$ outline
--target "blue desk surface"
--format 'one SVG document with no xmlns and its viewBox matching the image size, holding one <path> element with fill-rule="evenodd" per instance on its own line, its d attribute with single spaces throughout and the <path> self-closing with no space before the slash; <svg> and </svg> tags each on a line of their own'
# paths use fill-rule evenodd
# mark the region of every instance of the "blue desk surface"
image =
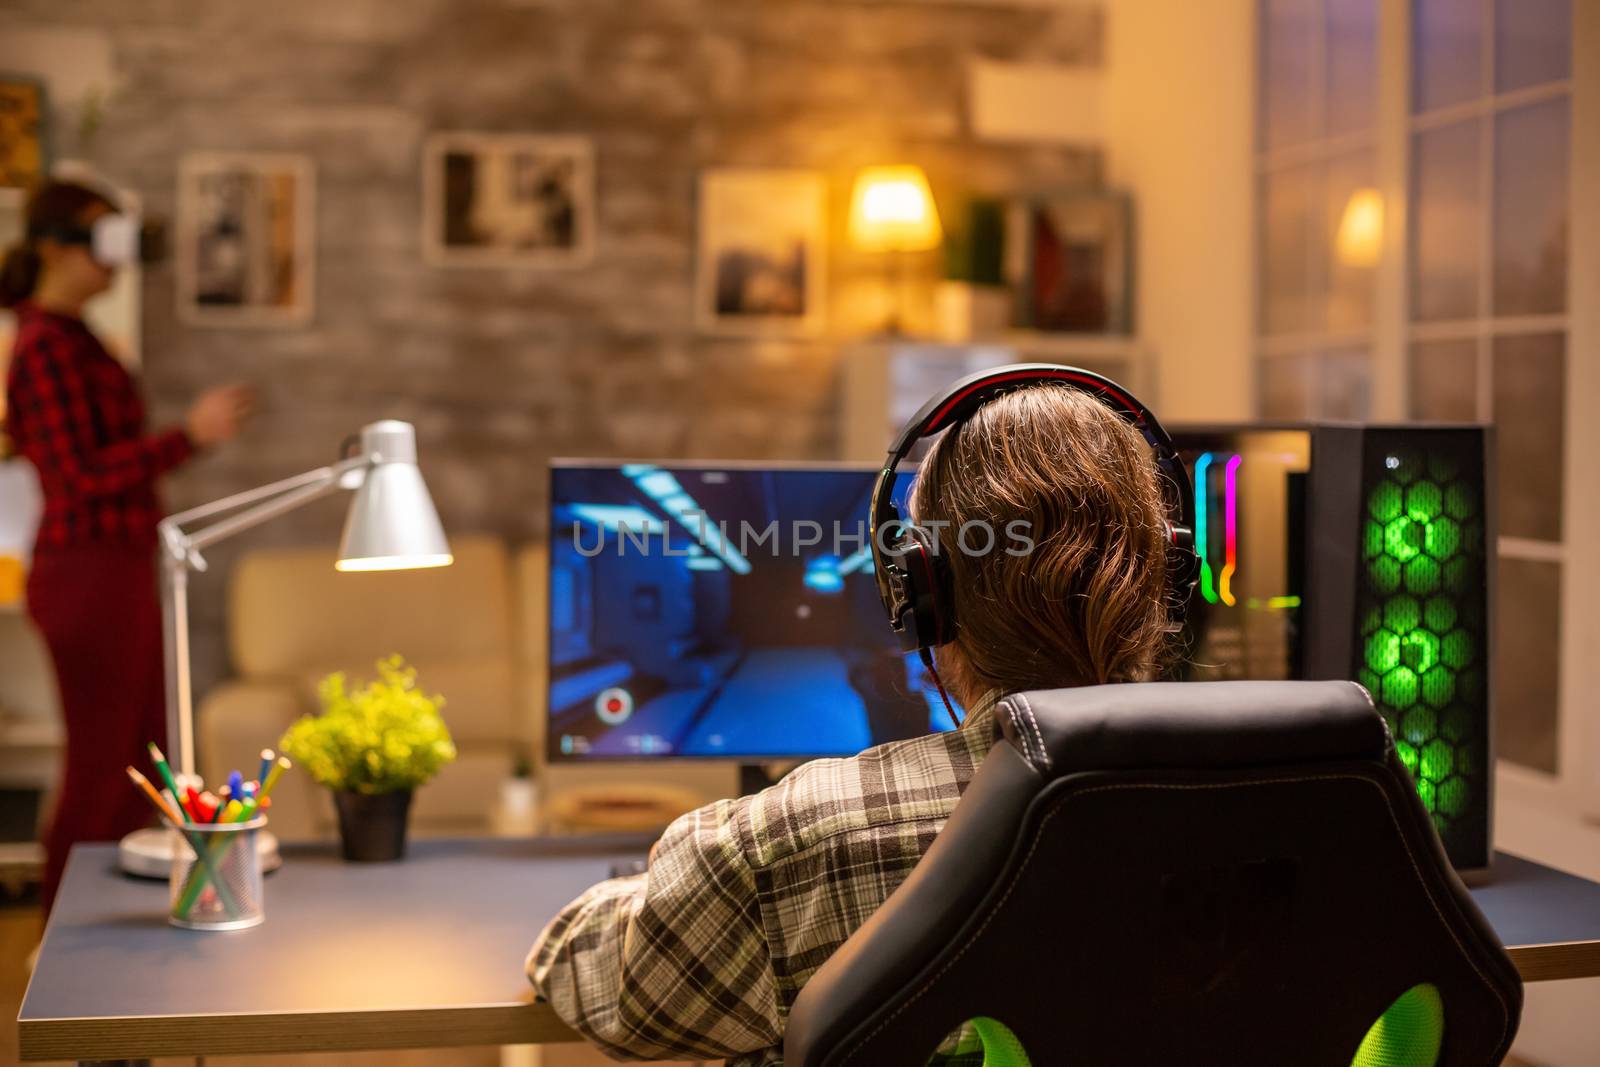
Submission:
<svg viewBox="0 0 1600 1067">
<path fill-rule="evenodd" d="M 612 835 L 602 837 L 415 842 L 403 864 L 343 864 L 329 847 L 286 848 L 284 867 L 266 881 L 266 924 L 232 933 L 185 932 L 165 923 L 166 884 L 129 879 L 116 871 L 114 845 L 80 846 L 74 850 L 18 1021 L 23 1059 L 91 1059 L 535 1043 L 575 1039 L 546 1005 L 535 1003 L 523 970 L 525 954 L 546 921 L 583 889 L 607 877 L 612 864 L 644 854 L 649 837 Z M 1600 885 L 1501 853 L 1488 882 L 1472 892 L 1528 981 L 1600 975 Z"/>
</svg>

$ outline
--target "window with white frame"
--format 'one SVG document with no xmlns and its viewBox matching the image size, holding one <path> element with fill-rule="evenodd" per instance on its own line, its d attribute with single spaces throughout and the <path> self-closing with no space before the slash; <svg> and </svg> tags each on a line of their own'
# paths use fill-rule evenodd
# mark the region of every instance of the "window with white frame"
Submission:
<svg viewBox="0 0 1600 1067">
<path fill-rule="evenodd" d="M 1257 400 L 1264 416 L 1282 418 L 1365 418 L 1371 410 L 1371 359 L 1374 304 L 1374 271 L 1380 254 L 1382 209 L 1375 184 L 1377 0 L 1263 0 L 1261 8 L 1260 65 L 1256 172 L 1259 281 L 1257 289 Z"/>
<path fill-rule="evenodd" d="M 1559 661 L 1565 492 L 1563 393 L 1567 381 L 1572 0 L 1258 0 L 1257 277 L 1257 410 L 1268 418 L 1367 418 L 1378 408 L 1425 420 L 1492 422 L 1496 429 L 1499 544 L 1496 629 L 1497 749 L 1502 758 L 1552 775 L 1560 772 Z M 1376 315 L 1378 273 L 1385 250 L 1405 260 L 1388 274 L 1403 312 L 1390 320 Z M 1390 183 L 1377 172 L 1380 157 L 1403 162 L 1404 179 Z M 1384 218 L 1407 220 L 1403 243 L 1383 239 Z M 1385 406 L 1374 402 L 1375 384 L 1388 380 L 1403 392 Z M 1379 189 L 1393 189 L 1406 203 L 1385 205 Z M 1404 32 L 1408 46 L 1380 40 L 1380 34 Z M 1384 79 L 1406 91 L 1379 95 Z"/>
</svg>

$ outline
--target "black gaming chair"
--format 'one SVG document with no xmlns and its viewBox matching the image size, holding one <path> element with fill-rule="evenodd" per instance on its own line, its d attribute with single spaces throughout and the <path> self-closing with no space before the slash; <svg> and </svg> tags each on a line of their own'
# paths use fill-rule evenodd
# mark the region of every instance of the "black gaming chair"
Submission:
<svg viewBox="0 0 1600 1067">
<path fill-rule="evenodd" d="M 1220 682 L 1124 685 L 1016 694 L 997 708 L 1003 734 L 925 857 L 881 909 L 816 972 L 794 1003 L 784 1042 L 789 1067 L 888 1067 L 924 1064 L 946 1034 L 975 1019 L 991 1064 L 1161 1065 L 1458 1067 L 1502 1062 L 1518 1026 L 1522 997 L 1520 977 L 1448 863 L 1384 724 L 1363 688 L 1344 682 Z"/>
</svg>

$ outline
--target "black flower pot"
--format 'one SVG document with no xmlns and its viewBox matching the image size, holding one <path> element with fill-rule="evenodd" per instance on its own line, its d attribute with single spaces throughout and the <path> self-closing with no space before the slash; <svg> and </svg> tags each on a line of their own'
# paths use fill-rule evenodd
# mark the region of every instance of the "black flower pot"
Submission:
<svg viewBox="0 0 1600 1067">
<path fill-rule="evenodd" d="M 342 855 L 345 860 L 359 862 L 382 862 L 402 859 L 405 851 L 409 810 L 412 798 L 412 790 L 402 790 L 379 794 L 366 794 L 344 791 L 334 793 L 339 823 Z"/>
</svg>

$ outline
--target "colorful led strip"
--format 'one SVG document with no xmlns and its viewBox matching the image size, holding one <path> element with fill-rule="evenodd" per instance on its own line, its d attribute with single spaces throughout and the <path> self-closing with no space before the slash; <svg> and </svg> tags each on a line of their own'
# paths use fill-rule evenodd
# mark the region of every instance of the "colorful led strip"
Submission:
<svg viewBox="0 0 1600 1067">
<path fill-rule="evenodd" d="M 1209 562 L 1208 515 L 1209 494 L 1208 489 L 1208 470 L 1214 458 L 1214 453 L 1205 452 L 1195 461 L 1195 547 L 1201 563 L 1200 587 L 1202 595 L 1208 603 L 1217 604 L 1213 575 Z"/>
<path fill-rule="evenodd" d="M 1242 463 L 1243 455 L 1232 455 L 1225 468 L 1225 563 L 1220 578 L 1219 596 L 1223 604 L 1230 606 L 1236 605 L 1236 600 L 1231 590 L 1231 579 L 1237 568 L 1237 471 Z"/>
</svg>

